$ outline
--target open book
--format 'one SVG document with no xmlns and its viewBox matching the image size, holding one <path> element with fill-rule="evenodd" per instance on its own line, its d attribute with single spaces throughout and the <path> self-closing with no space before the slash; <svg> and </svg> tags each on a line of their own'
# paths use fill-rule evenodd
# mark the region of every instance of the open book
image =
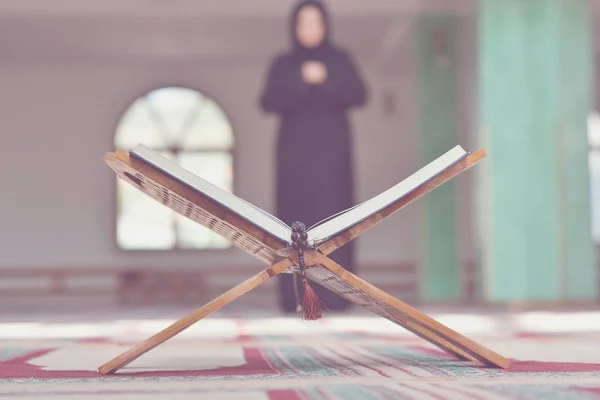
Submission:
<svg viewBox="0 0 600 400">
<path fill-rule="evenodd" d="M 307 232 L 311 249 L 306 249 L 303 255 L 290 253 L 291 227 L 267 212 L 213 185 L 142 145 L 128 152 L 120 151 L 105 154 L 104 160 L 119 177 L 176 212 L 222 235 L 238 247 L 270 265 L 264 269 L 153 336 L 140 343 L 98 368 L 103 375 L 113 373 L 182 331 L 270 279 L 282 273 L 293 273 L 296 266 L 305 263 L 306 269 L 301 270 L 308 279 L 302 281 L 305 286 L 304 300 L 311 299 L 307 280 L 315 282 L 383 317 L 393 322 L 462 360 L 479 361 L 489 366 L 508 368 L 510 361 L 429 317 L 355 275 L 327 256 L 403 207 L 451 179 L 475 164 L 485 156 L 483 148 L 469 154 L 458 145 L 396 185 L 369 200 L 331 216 L 309 228 Z M 318 299 L 313 299 L 302 307 L 307 319 L 317 319 L 321 313 L 313 308 Z"/>
<path fill-rule="evenodd" d="M 154 151 L 143 145 L 138 145 L 128 153 L 130 157 L 140 161 L 153 168 L 158 170 L 183 184 L 192 190 L 201 194 L 226 209 L 288 246 L 291 241 L 291 227 L 271 214 L 216 186 L 185 169 Z M 315 247 L 346 231 L 367 218 L 378 212 L 390 204 L 408 195 L 413 191 L 446 170 L 469 154 L 459 145 L 444 154 L 394 186 L 374 197 L 360 204 L 331 216 L 307 229 L 309 246 Z"/>
</svg>

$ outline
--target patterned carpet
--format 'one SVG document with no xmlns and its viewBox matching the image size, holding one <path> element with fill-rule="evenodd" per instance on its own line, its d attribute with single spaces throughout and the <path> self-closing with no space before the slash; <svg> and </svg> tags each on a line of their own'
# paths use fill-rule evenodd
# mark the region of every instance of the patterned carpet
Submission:
<svg viewBox="0 0 600 400">
<path fill-rule="evenodd" d="M 509 370 L 498 370 L 456 360 L 386 320 L 368 315 L 337 316 L 329 313 L 321 321 L 305 322 L 292 317 L 248 317 L 220 314 L 212 316 L 146 354 L 113 376 L 101 376 L 96 369 L 140 340 L 164 328 L 185 311 L 158 318 L 156 312 L 85 316 L 78 315 L 31 318 L 0 318 L 0 398 L 32 399 L 39 398 L 84 399 L 215 399 L 279 400 L 418 399 L 600 399 L 600 312 L 496 314 L 496 315 L 432 313 L 440 321 L 514 361 Z"/>
</svg>

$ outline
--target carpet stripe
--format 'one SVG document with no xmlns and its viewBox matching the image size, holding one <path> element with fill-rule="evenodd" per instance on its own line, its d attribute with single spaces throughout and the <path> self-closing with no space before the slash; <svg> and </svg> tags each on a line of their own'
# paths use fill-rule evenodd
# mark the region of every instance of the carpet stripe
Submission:
<svg viewBox="0 0 600 400">
<path fill-rule="evenodd" d="M 299 395 L 297 391 L 293 390 L 269 390 L 267 393 L 269 400 L 303 400 L 303 398 Z"/>
<path fill-rule="evenodd" d="M 320 351 L 312 347 L 304 346 L 303 348 L 307 355 L 310 355 L 315 362 L 319 363 L 323 367 L 330 370 L 335 371 L 340 374 L 344 376 L 355 375 L 348 371 L 356 372 L 342 365 L 337 364 L 333 362 Z"/>
<path fill-rule="evenodd" d="M 343 346 L 347 349 L 354 352 L 358 358 L 373 360 L 383 365 L 382 369 L 388 372 L 388 376 L 393 377 L 406 376 L 417 377 L 422 375 L 418 369 L 410 368 L 406 366 L 412 364 L 407 361 L 401 360 L 396 360 L 385 355 L 386 354 L 376 353 L 363 347 L 353 346 Z M 397 374 L 398 370 L 401 374 Z"/>
<path fill-rule="evenodd" d="M 348 351 L 354 353 L 356 359 L 368 359 L 377 362 L 378 366 L 376 370 L 380 372 L 383 376 L 390 377 L 396 377 L 400 375 L 396 372 L 399 371 L 401 376 L 417 376 L 404 366 L 401 366 L 397 364 L 392 364 L 387 362 L 383 359 L 374 357 L 372 353 L 364 350 L 358 347 L 344 346 Z"/>
<path fill-rule="evenodd" d="M 387 374 L 381 370 L 372 366 L 368 365 L 361 361 L 360 356 L 358 359 L 350 357 L 347 351 L 346 354 L 342 354 L 342 352 L 337 350 L 333 348 L 329 348 L 329 351 L 334 354 L 337 355 L 340 360 L 345 363 L 351 363 L 351 365 L 355 365 L 354 369 L 357 371 L 361 371 L 364 372 L 360 375 L 367 376 L 376 376 L 391 377 Z"/>
<path fill-rule="evenodd" d="M 466 398 L 473 400 L 486 400 L 488 399 L 481 396 L 481 395 L 474 391 L 470 388 L 466 386 L 464 387 L 448 386 L 450 385 L 446 386 L 441 385 L 442 388 L 448 392 L 454 393 L 458 393 Z"/>
<path fill-rule="evenodd" d="M 272 364 L 274 364 L 278 367 L 276 368 L 280 373 L 285 374 L 292 373 L 298 375 L 301 373 L 297 370 L 289 363 L 286 360 L 279 352 L 276 348 L 269 348 L 264 350 Z"/>
<path fill-rule="evenodd" d="M 372 387 L 372 390 L 380 394 L 381 395 L 383 400 L 404 400 L 405 398 L 401 393 L 386 386 L 386 387 L 381 386 L 379 387 Z"/>
</svg>

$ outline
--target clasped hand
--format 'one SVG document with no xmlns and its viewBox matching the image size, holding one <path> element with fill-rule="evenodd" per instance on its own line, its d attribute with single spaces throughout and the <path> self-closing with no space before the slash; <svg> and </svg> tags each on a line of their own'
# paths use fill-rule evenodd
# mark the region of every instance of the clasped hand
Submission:
<svg viewBox="0 0 600 400">
<path fill-rule="evenodd" d="M 306 83 L 315 85 L 322 84 L 326 80 L 327 76 L 327 70 L 325 66 L 322 62 L 316 61 L 307 61 L 302 64 L 302 75 L 303 79 Z"/>
</svg>

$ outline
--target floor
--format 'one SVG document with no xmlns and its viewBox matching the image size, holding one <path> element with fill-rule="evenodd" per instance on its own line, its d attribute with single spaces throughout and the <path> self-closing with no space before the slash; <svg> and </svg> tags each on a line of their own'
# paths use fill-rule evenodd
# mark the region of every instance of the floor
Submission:
<svg viewBox="0 0 600 400">
<path fill-rule="evenodd" d="M 0 398 L 34 399 L 39 398 L 84 399 L 116 398 L 131 399 L 275 399 L 345 399 L 587 399 L 600 398 L 600 311 L 493 312 L 431 309 L 426 311 L 441 322 L 512 360 L 509 370 L 500 370 L 457 360 L 387 320 L 359 311 L 338 315 L 328 312 L 320 321 L 304 322 L 293 316 L 277 315 L 271 311 L 227 310 L 214 314 L 141 357 L 113 376 L 102 376 L 97 371 L 98 367 L 192 310 L 179 308 L 149 309 L 77 309 L 71 312 L 7 313 L 0 314 Z"/>
</svg>

